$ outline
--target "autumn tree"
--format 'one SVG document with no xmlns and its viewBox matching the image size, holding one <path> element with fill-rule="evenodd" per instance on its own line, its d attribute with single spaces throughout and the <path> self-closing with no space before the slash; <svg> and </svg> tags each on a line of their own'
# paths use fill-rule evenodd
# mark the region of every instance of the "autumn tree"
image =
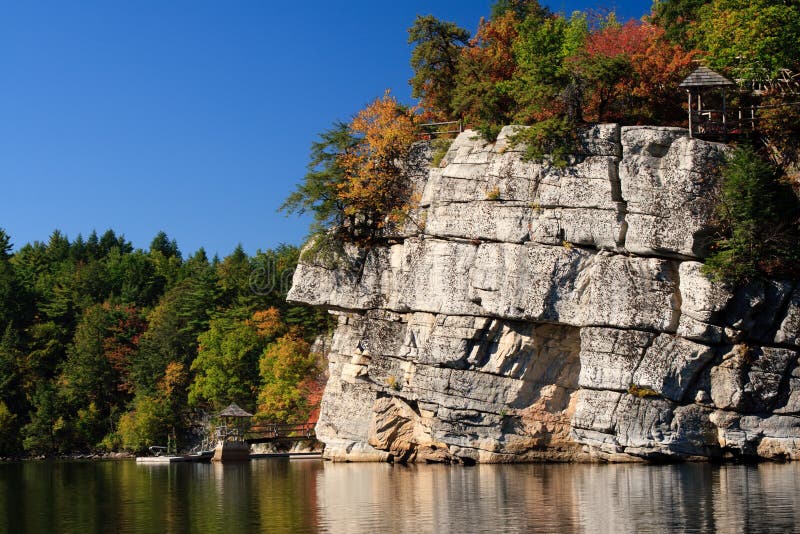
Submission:
<svg viewBox="0 0 800 534">
<path fill-rule="evenodd" d="M 262 338 L 273 339 L 282 333 L 286 328 L 286 324 L 282 321 L 280 311 L 274 307 L 267 309 L 254 312 L 252 318 L 245 322 L 246 324 L 255 328 L 257 335 Z"/>
<path fill-rule="evenodd" d="M 345 180 L 338 187 L 338 195 L 344 204 L 344 213 L 352 234 L 358 237 L 375 237 L 387 224 L 400 221 L 409 208 L 411 191 L 409 178 L 404 171 L 404 164 L 410 154 L 411 146 L 415 140 L 415 119 L 408 109 L 402 106 L 387 91 L 384 96 L 375 100 L 355 116 L 349 128 L 359 141 L 351 150 L 344 153 L 339 157 Z"/>
<path fill-rule="evenodd" d="M 494 139 L 502 126 L 509 123 L 516 110 L 516 102 L 512 93 L 511 80 L 517 69 L 517 64 L 514 58 L 513 45 L 517 37 L 519 21 L 513 10 L 509 10 L 493 20 L 482 20 L 476 33 L 467 46 L 462 48 L 456 80 L 458 84 L 453 92 L 452 108 L 457 115 L 461 116 L 475 127 L 488 139 Z"/>
<path fill-rule="evenodd" d="M 179 362 L 170 362 L 166 367 L 164 375 L 158 382 L 155 392 L 137 396 L 130 410 L 121 416 L 116 435 L 114 440 L 107 440 L 110 444 L 133 451 L 142 451 L 152 445 L 165 443 L 167 435 L 172 431 L 183 426 L 183 418 L 186 407 L 186 391 L 189 380 L 188 372 L 185 365 Z"/>
<path fill-rule="evenodd" d="M 312 397 L 314 392 L 314 381 L 318 372 L 316 355 L 311 353 L 309 343 L 290 331 L 269 345 L 260 358 L 259 367 L 262 384 L 258 397 L 258 417 L 262 419 L 291 423 L 298 423 L 307 421 L 309 414 L 317 406 Z"/>
<path fill-rule="evenodd" d="M 448 120 L 453 118 L 452 97 L 456 84 L 456 75 L 461 48 L 468 43 L 470 35 L 468 31 L 451 22 L 442 21 L 431 15 L 423 16 L 418 15 L 412 27 L 408 29 L 409 34 L 408 43 L 414 45 L 411 57 L 411 65 L 414 71 L 414 76 L 410 81 L 413 98 L 420 98 L 420 107 L 424 110 L 423 118 L 427 120 Z"/>
<path fill-rule="evenodd" d="M 67 417 L 66 422 L 72 425 L 75 443 L 84 448 L 95 447 L 113 426 L 113 421 L 125 408 L 128 401 L 132 398 L 133 386 L 130 376 L 131 365 L 136 355 L 138 340 L 145 326 L 136 309 L 105 304 L 91 306 L 84 313 L 78 326 L 59 380 L 59 393 L 74 416 Z"/>
<path fill-rule="evenodd" d="M 609 25 L 589 35 L 583 48 L 571 60 L 574 74 L 582 80 L 585 87 L 585 104 L 584 111 L 588 120 L 602 122 L 620 122 L 628 124 L 651 123 L 655 121 L 667 124 L 682 120 L 685 114 L 680 107 L 681 99 L 675 88 L 690 71 L 693 54 L 685 51 L 678 45 L 670 44 L 664 37 L 664 30 L 652 24 L 631 21 L 623 25 Z"/>
<path fill-rule="evenodd" d="M 313 145 L 310 171 L 294 193 L 286 200 L 281 209 L 291 213 L 315 212 L 317 237 L 331 236 L 323 225 L 332 225 L 335 236 L 347 240 L 368 240 L 378 237 L 387 225 L 402 220 L 410 205 L 410 180 L 407 172 L 415 136 L 415 116 L 387 92 L 384 96 L 375 100 L 356 115 L 348 126 L 339 122 L 336 127 L 322 135 L 321 140 Z"/>
<path fill-rule="evenodd" d="M 132 366 L 138 355 L 139 341 L 147 326 L 146 322 L 138 309 L 132 306 L 116 306 L 110 309 L 111 317 L 103 339 L 103 352 L 116 374 L 116 384 L 119 391 L 131 394 L 135 392 L 135 388 L 132 376 Z"/>
<path fill-rule="evenodd" d="M 640 124 L 684 125 L 685 111 L 682 107 L 683 96 L 675 90 L 682 80 L 691 72 L 696 54 L 694 50 L 669 42 L 661 28 L 648 23 L 642 23 L 636 27 L 635 32 L 640 34 L 641 47 L 630 55 L 633 74 L 631 87 L 632 107 L 625 122 Z"/>
<path fill-rule="evenodd" d="M 797 70 L 800 65 L 800 5 L 792 1 L 758 0 L 715 0 L 697 10 L 699 19 L 697 23 L 698 45 L 707 53 L 706 60 L 711 67 L 726 71 L 734 77 L 746 80 L 771 80 L 784 68 Z"/>
</svg>

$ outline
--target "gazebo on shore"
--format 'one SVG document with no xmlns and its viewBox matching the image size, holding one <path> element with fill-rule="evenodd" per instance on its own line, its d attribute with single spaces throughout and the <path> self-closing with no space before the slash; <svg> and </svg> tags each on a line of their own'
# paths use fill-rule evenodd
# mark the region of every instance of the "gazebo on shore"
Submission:
<svg viewBox="0 0 800 534">
<path fill-rule="evenodd" d="M 212 461 L 249 460 L 249 452 L 250 446 L 245 439 L 247 430 L 250 425 L 250 419 L 254 416 L 241 408 L 236 403 L 232 403 L 216 416 L 223 422 L 217 426 L 215 432 L 215 438 L 217 443 Z"/>
</svg>

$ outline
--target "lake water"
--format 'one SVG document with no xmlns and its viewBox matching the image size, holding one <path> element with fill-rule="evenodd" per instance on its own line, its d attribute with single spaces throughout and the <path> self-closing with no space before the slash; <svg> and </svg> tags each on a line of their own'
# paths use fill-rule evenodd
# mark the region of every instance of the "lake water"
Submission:
<svg viewBox="0 0 800 534">
<path fill-rule="evenodd" d="M 21 533 L 165 532 L 351 532 L 355 533 L 492 532 L 792 532 L 800 529 L 800 464 L 721 465 L 691 464 L 660 466 L 630 465 L 480 465 L 471 467 L 432 465 L 336 464 L 314 460 L 261 459 L 241 464 L 201 464 L 137 465 L 134 461 L 70 462 L 33 462 L 0 464 L 0 532 Z"/>
</svg>

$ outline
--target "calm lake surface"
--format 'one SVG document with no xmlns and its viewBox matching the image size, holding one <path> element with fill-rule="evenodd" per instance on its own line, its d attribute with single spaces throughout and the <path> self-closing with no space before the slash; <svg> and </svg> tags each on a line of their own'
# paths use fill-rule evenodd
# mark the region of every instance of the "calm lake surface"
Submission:
<svg viewBox="0 0 800 534">
<path fill-rule="evenodd" d="M 183 532 L 406 532 L 677 532 L 792 532 L 800 530 L 800 464 L 723 465 L 691 464 L 663 466 L 623 465 L 481 465 L 472 467 L 425 465 L 407 467 L 384 464 L 334 464 L 317 460 L 262 459 L 240 464 L 201 464 L 137 465 L 134 461 L 9 463 L 0 465 L 0 533 Z"/>
</svg>

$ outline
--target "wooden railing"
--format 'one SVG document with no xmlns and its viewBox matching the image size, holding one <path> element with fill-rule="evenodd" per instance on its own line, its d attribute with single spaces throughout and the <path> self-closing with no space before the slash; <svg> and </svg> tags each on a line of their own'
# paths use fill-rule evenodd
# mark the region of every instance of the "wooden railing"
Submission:
<svg viewBox="0 0 800 534">
<path fill-rule="evenodd" d="M 240 427 L 223 425 L 219 425 L 214 430 L 214 438 L 215 442 L 224 441 L 242 441 L 246 434 L 246 431 Z"/>
<path fill-rule="evenodd" d="M 302 440 L 315 438 L 314 423 L 291 424 L 275 423 L 260 423 L 251 427 L 245 436 L 245 440 L 250 443 L 262 443 L 271 441 L 290 440 Z"/>
<path fill-rule="evenodd" d="M 461 121 L 448 121 L 444 122 L 435 122 L 423 124 L 418 127 L 417 135 L 422 139 L 432 139 L 441 136 L 455 134 L 460 134 L 463 130 Z"/>
<path fill-rule="evenodd" d="M 737 108 L 725 110 L 712 109 L 692 110 L 690 122 L 692 135 L 707 136 L 723 136 L 731 134 L 736 134 L 753 131 L 757 122 L 756 107 L 750 107 L 746 108 Z"/>
<path fill-rule="evenodd" d="M 770 105 L 755 105 L 743 107 L 729 108 L 724 111 L 720 109 L 691 110 L 690 123 L 692 135 L 715 137 L 752 132 L 758 130 L 759 117 L 758 115 L 761 110 L 795 107 L 800 107 L 800 101 L 788 101 Z"/>
</svg>

